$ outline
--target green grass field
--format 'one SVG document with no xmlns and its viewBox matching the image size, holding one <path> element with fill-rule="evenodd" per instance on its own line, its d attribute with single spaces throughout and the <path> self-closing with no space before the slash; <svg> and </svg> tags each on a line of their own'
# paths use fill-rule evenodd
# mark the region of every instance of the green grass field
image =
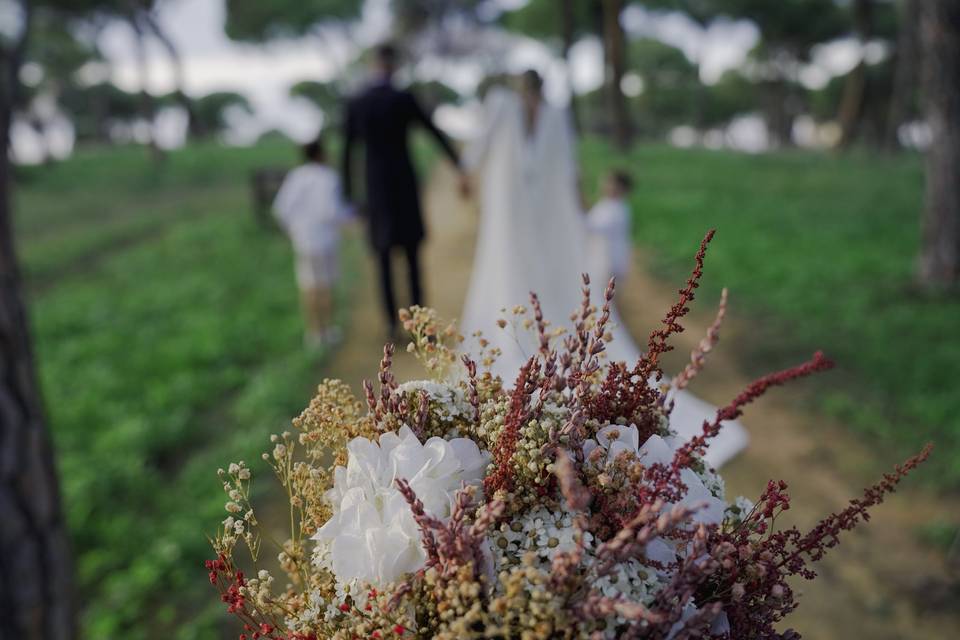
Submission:
<svg viewBox="0 0 960 640">
<path fill-rule="evenodd" d="M 303 353 L 288 245 L 280 234 L 260 229 L 251 217 L 247 178 L 252 167 L 292 164 L 296 158 L 292 147 L 278 140 L 249 150 L 201 146 L 172 153 L 163 166 L 152 166 L 142 148 L 86 151 L 57 166 L 20 172 L 16 227 L 28 287 L 37 353 L 76 554 L 86 636 L 92 638 L 217 638 L 223 616 L 200 563 L 209 555 L 205 537 L 224 514 L 215 468 L 259 455 L 267 437 L 304 406 L 321 374 L 321 358 Z M 840 372 L 823 379 L 818 405 L 885 444 L 913 448 L 930 438 L 940 446 L 927 477 L 949 487 L 960 481 L 960 394 L 953 392 L 960 370 L 959 301 L 920 297 L 911 287 L 922 179 L 918 158 L 836 157 L 798 153 L 761 156 L 643 147 L 626 159 L 589 140 L 583 147 L 587 184 L 609 163 L 630 164 L 640 180 L 634 199 L 637 241 L 650 252 L 655 270 L 679 283 L 703 234 L 711 226 L 719 230 L 707 262 L 707 292 L 730 286 L 733 312 L 750 327 L 750 348 L 741 350 L 746 367 L 757 373 L 801 359 L 821 347 L 841 362 Z M 354 246 L 347 260 L 360 259 Z"/>
<path fill-rule="evenodd" d="M 798 151 L 757 156 L 714 151 L 642 147 L 624 156 L 593 140 L 583 147 L 586 185 L 593 185 L 605 167 L 619 165 L 634 171 L 638 185 L 632 197 L 635 241 L 650 255 L 653 270 L 679 284 L 689 272 L 698 243 L 709 228 L 718 229 L 707 259 L 705 296 L 697 308 L 710 310 L 722 285 L 730 288 L 732 314 L 748 325 L 748 338 L 735 346 L 750 373 L 757 374 L 798 362 L 820 347 L 838 362 L 838 371 L 820 377 L 814 403 L 871 439 L 902 451 L 919 449 L 926 441 L 934 441 L 938 449 L 921 476 L 943 487 L 956 487 L 960 476 L 960 299 L 920 294 L 914 284 L 923 180 L 919 156 L 831 155 Z"/>
<path fill-rule="evenodd" d="M 286 420 L 304 407 L 319 376 L 316 358 L 301 350 L 301 332 L 288 246 L 284 238 L 253 223 L 245 180 L 250 167 L 296 161 L 288 144 L 250 149 L 199 148 L 171 154 L 165 166 L 152 167 L 141 148 L 85 153 L 59 167 L 27 171 L 18 202 L 17 224 L 21 257 L 27 278 L 40 373 L 53 432 L 75 551 L 87 638 L 210 637 L 223 613 L 205 578 L 201 560 L 210 555 L 204 534 L 212 532 L 224 511 L 215 470 L 232 460 L 258 457 L 270 432 L 282 430 Z"/>
</svg>

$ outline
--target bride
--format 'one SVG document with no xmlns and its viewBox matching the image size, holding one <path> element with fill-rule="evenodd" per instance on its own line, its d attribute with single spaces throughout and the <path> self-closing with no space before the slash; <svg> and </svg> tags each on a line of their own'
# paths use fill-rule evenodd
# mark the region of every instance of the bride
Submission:
<svg viewBox="0 0 960 640">
<path fill-rule="evenodd" d="M 537 351 L 536 336 L 520 327 L 497 328 L 497 321 L 510 318 L 510 310 L 517 305 L 528 305 L 531 290 L 539 295 L 544 316 L 554 326 L 569 325 L 569 315 L 579 306 L 581 274 L 587 270 L 584 248 L 586 234 L 580 202 L 574 136 L 567 112 L 543 100 L 542 81 L 536 71 L 528 71 L 519 78 L 518 92 L 504 87 L 491 87 L 485 100 L 483 122 L 480 134 L 466 152 L 465 164 L 480 177 L 481 217 L 474 264 L 462 319 L 463 332 L 468 336 L 479 330 L 488 341 L 502 352 L 493 370 L 509 381 L 529 355 Z M 670 423 L 684 440 L 698 434 L 703 420 L 715 416 L 715 408 L 683 390 L 677 396 Z M 738 422 L 728 422 L 708 450 L 707 462 L 718 468 L 747 445 L 747 433 Z M 608 346 L 607 357 L 612 361 L 635 362 L 640 353 L 632 339 L 615 318 L 614 339 Z M 594 288 L 602 291 L 606 279 L 594 277 Z"/>
</svg>

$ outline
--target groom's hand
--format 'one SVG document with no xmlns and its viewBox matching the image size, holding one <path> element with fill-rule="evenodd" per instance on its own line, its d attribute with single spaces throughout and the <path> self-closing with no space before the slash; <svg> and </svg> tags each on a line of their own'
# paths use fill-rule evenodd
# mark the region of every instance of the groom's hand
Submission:
<svg viewBox="0 0 960 640">
<path fill-rule="evenodd" d="M 471 180 L 466 172 L 462 171 L 458 173 L 458 192 L 461 198 L 467 199 L 471 196 L 472 190 Z"/>
</svg>

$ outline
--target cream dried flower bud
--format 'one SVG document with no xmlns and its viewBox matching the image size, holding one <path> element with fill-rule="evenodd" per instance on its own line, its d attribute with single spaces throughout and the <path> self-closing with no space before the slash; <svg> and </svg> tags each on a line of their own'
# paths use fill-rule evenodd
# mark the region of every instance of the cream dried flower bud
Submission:
<svg viewBox="0 0 960 640">
<path fill-rule="evenodd" d="M 230 463 L 230 464 L 228 468 L 230 474 L 234 475 L 238 473 L 240 469 L 239 465 L 235 463 Z"/>
<path fill-rule="evenodd" d="M 238 513 L 243 510 L 240 505 L 233 501 L 225 503 L 225 508 L 227 512 L 234 513 Z"/>
<path fill-rule="evenodd" d="M 251 477 L 251 473 L 249 469 L 244 467 L 239 470 L 238 475 L 239 480 L 249 480 Z"/>
</svg>

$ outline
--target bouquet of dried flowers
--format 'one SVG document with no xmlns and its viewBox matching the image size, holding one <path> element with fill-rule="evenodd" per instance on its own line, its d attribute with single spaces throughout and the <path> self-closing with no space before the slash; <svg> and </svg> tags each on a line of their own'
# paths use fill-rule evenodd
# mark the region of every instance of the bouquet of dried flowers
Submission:
<svg viewBox="0 0 960 640">
<path fill-rule="evenodd" d="M 668 427 L 673 395 L 694 377 L 717 340 L 719 321 L 712 326 L 685 370 L 666 384 L 659 362 L 697 290 L 710 233 L 702 242 L 693 273 L 636 364 L 603 362 L 614 284 L 607 286 L 603 307 L 593 308 L 586 277 L 583 300 L 568 333 L 549 327 L 533 294 L 529 310 L 515 309 L 539 335 L 539 349 L 508 382 L 484 371 L 498 354 L 481 340 L 480 364 L 456 351 L 462 338 L 430 310 L 416 307 L 400 315 L 413 339 L 408 349 L 418 355 L 433 379 L 399 383 L 391 372 L 392 346 L 385 347 L 376 385 L 364 384 L 365 403 L 338 380 L 323 381 L 308 408 L 293 423 L 293 431 L 272 436 L 273 450 L 262 456 L 282 484 L 289 511 L 289 535 L 275 543 L 278 562 L 271 572 L 260 563 L 262 529 L 251 502 L 251 470 L 241 461 L 220 472 L 229 512 L 212 541 L 216 559 L 206 562 L 210 580 L 244 628 L 239 639 L 506 638 L 798 638 L 794 631 L 778 632 L 782 619 L 796 607 L 791 577 L 814 578 L 813 564 L 928 455 L 929 447 L 808 532 L 777 526 L 777 516 L 791 506 L 785 482 L 769 482 L 756 501 L 725 498 L 723 481 L 702 459 L 710 439 L 768 389 L 833 366 L 820 352 L 805 364 L 758 379 L 702 425 L 701 434 L 680 442 Z M 234 552 L 241 543 L 249 549 L 254 569 L 244 572 Z"/>
</svg>

